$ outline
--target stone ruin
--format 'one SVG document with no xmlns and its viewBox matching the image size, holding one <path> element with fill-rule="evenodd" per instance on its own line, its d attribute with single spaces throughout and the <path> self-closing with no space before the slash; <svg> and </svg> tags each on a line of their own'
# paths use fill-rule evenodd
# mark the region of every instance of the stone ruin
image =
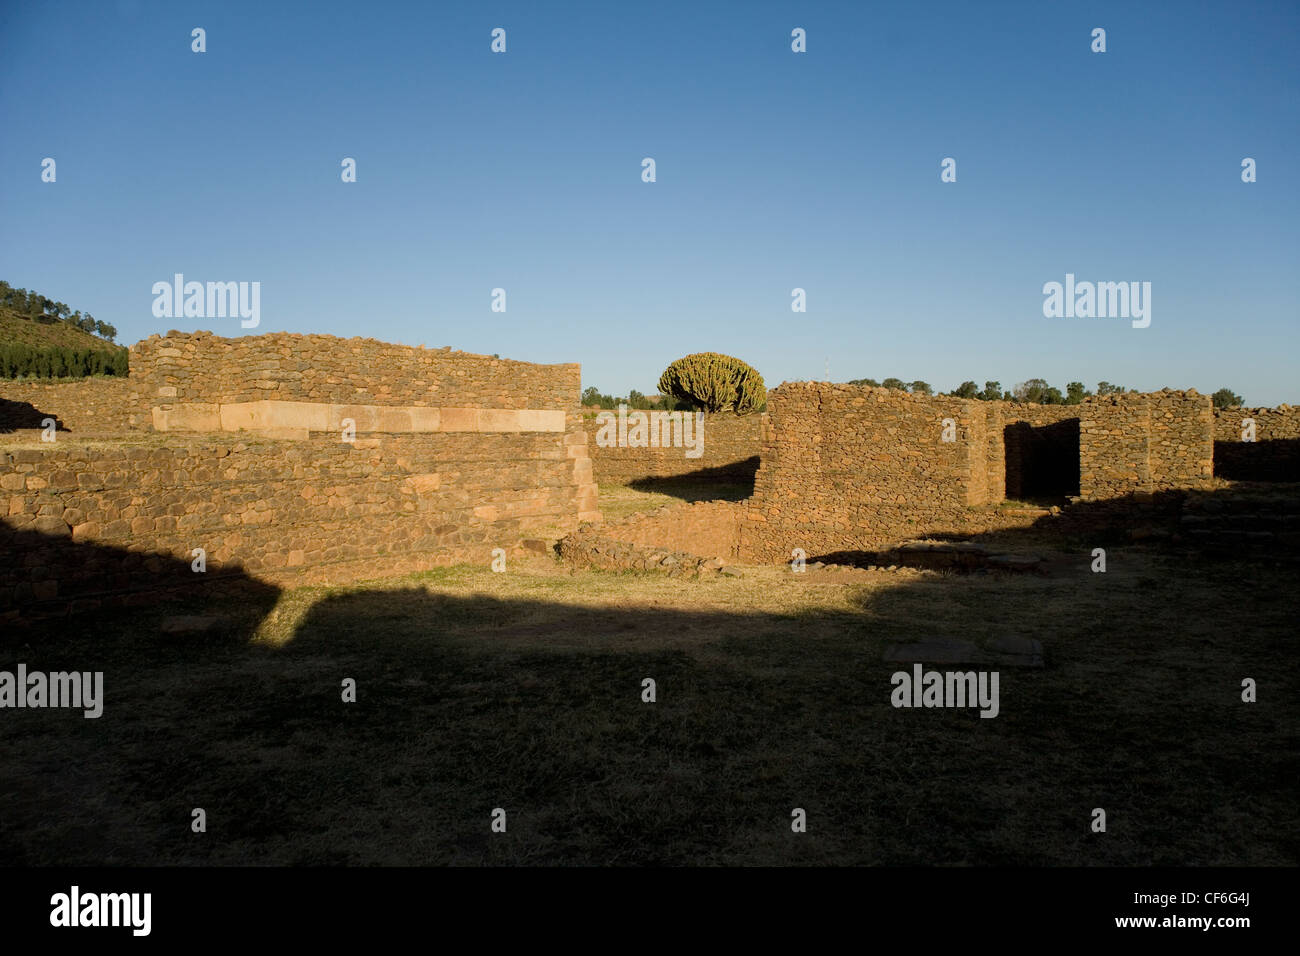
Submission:
<svg viewBox="0 0 1300 956">
<path fill-rule="evenodd" d="M 1095 398 L 1075 406 L 1042 406 L 913 395 L 888 389 L 819 383 L 787 383 L 771 392 L 766 415 L 708 419 L 703 457 L 688 461 L 677 448 L 596 448 L 580 405 L 580 368 L 577 364 L 540 365 L 440 349 L 411 348 L 368 339 L 282 333 L 229 339 L 202 332 L 172 332 L 131 346 L 129 379 L 64 383 L 0 383 L 0 489 L 4 492 L 0 611 L 7 618 L 151 601 L 158 595 L 243 578 L 271 584 L 351 581 L 467 561 L 488 564 L 494 554 L 559 549 L 573 564 L 715 574 L 738 563 L 785 563 L 796 546 L 811 556 L 895 549 L 914 538 L 966 536 L 1023 523 L 1035 512 L 1000 508 L 1005 498 L 1052 498 L 1080 503 L 1141 503 L 1161 494 L 1209 494 L 1227 471 L 1234 477 L 1297 481 L 1300 416 L 1291 408 L 1214 410 L 1208 397 L 1189 390 Z M 749 499 L 673 506 L 598 527 L 597 475 L 608 481 L 697 476 L 754 479 Z M 1294 545 L 1297 514 L 1283 501 L 1266 532 L 1272 539 Z M 1195 497 L 1199 533 L 1230 534 L 1211 501 Z M 1241 441 L 1248 418 L 1254 441 Z"/>
</svg>

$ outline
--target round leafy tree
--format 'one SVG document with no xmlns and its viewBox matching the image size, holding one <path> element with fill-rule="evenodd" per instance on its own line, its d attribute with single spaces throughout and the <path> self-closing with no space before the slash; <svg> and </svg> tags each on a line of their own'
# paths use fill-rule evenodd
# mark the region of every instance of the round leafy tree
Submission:
<svg viewBox="0 0 1300 956">
<path fill-rule="evenodd" d="M 688 355 L 671 363 L 659 378 L 658 388 L 660 392 L 709 412 L 732 411 L 739 415 L 759 410 L 766 403 L 766 391 L 762 377 L 753 367 L 734 357 L 712 352 L 704 352 Z"/>
</svg>

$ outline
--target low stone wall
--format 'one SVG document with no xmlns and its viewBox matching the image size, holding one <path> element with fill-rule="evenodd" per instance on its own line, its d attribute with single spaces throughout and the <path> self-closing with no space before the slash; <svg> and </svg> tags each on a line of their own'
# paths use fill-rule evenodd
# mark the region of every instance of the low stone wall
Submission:
<svg viewBox="0 0 1300 956">
<path fill-rule="evenodd" d="M 1216 476 L 1233 480 L 1282 482 L 1300 482 L 1300 408 L 1283 405 L 1274 408 L 1240 408 L 1218 409 L 1214 411 L 1214 471 Z M 1254 441 L 1246 441 L 1248 420 L 1254 424 Z"/>
<path fill-rule="evenodd" d="M 583 521 L 600 521 L 597 493 L 578 410 L 579 365 L 544 366 L 441 350 L 414 349 L 369 340 L 283 334 L 224 339 L 203 332 L 153 337 L 130 348 L 130 381 L 108 385 L 102 403 L 90 400 L 103 385 L 50 386 L 41 394 L 69 427 L 48 444 L 19 431 L 0 447 L 0 488 L 6 497 L 0 531 L 23 557 L 0 567 L 0 608 L 11 617 L 52 607 L 78 607 L 167 590 L 180 580 L 250 577 L 258 582 L 336 580 L 393 574 L 462 561 L 490 562 L 492 548 L 517 549 L 524 538 L 557 538 Z M 78 440 L 82 429 L 117 433 L 113 441 L 86 444 Z M 205 551 L 207 567 L 201 576 L 189 570 L 195 548 Z M 165 433 L 123 440 L 133 427 Z"/>
<path fill-rule="evenodd" d="M 696 554 L 671 550 L 650 545 L 639 545 L 609 537 L 591 527 L 586 527 L 566 537 L 559 544 L 561 560 L 573 567 L 617 571 L 650 571 L 673 577 L 688 577 L 697 578 L 722 574 L 739 575 L 737 570 L 718 557 L 706 558 Z"/>
<path fill-rule="evenodd" d="M 195 547 L 206 551 L 207 574 L 217 579 L 226 571 L 251 574 L 264 581 L 338 581 L 425 569 L 458 561 L 490 563 L 492 548 L 516 549 L 524 537 L 557 538 L 576 527 L 581 516 L 598 520 L 583 432 L 566 433 L 430 434 L 340 441 L 202 440 L 81 445 L 70 439 L 0 449 L 0 489 L 6 508 L 0 531 L 13 558 L 0 564 L 0 611 L 14 617 L 28 604 L 53 603 L 90 605 L 122 594 L 157 590 L 161 568 L 188 568 Z"/>
<path fill-rule="evenodd" d="M 606 524 L 600 529 L 601 536 L 640 547 L 652 547 L 710 557 L 718 557 L 733 560 L 739 557 L 741 517 L 745 507 L 743 503 L 724 501 L 708 501 L 668 505 L 651 512 L 634 514 Z"/>
<path fill-rule="evenodd" d="M 742 512 L 741 553 L 748 561 L 786 561 L 795 547 L 810 555 L 873 550 L 926 535 L 968 535 L 1016 524 L 1017 514 L 997 508 L 1004 495 L 1078 497 L 1086 501 L 1129 500 L 1167 490 L 1204 487 L 1212 481 L 1212 412 L 1209 398 L 1193 391 L 1132 394 L 1089 400 L 1074 406 L 1040 406 L 911 395 L 886 389 L 812 383 L 786 383 L 769 394 L 770 434 L 764 445 L 754 493 Z"/>
<path fill-rule="evenodd" d="M 764 416 L 756 414 L 743 416 L 722 413 L 704 415 L 702 455 L 694 458 L 687 457 L 685 447 L 633 447 L 598 443 L 603 421 L 593 417 L 583 417 L 597 482 L 613 484 L 628 484 L 646 478 L 689 477 L 707 481 L 745 482 L 754 480 L 761 449 Z"/>
<path fill-rule="evenodd" d="M 133 412 L 131 384 L 127 378 L 103 377 L 56 383 L 0 380 L 0 434 L 29 429 L 40 430 L 45 418 L 54 417 L 59 431 L 77 435 L 121 434 L 147 427 Z"/>
</svg>

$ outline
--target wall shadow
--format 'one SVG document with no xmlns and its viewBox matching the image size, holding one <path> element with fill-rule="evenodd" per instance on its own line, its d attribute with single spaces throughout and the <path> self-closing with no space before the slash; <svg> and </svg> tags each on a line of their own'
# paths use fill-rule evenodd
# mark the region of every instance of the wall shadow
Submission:
<svg viewBox="0 0 1300 956">
<path fill-rule="evenodd" d="M 1021 421 L 1006 424 L 1003 431 L 1005 455 L 1006 497 L 1012 499 L 1053 499 L 1079 495 L 1080 485 L 1080 418 L 1071 418 L 1040 426 Z"/>
<path fill-rule="evenodd" d="M 759 456 L 722 466 L 701 469 L 683 474 L 663 477 L 647 476 L 626 482 L 627 487 L 640 491 L 667 495 L 689 501 L 704 500 L 720 500 L 739 501 L 752 496 L 755 478 L 759 463 Z"/>
<path fill-rule="evenodd" d="M 1052 570 L 1050 565 L 1036 567 L 1028 563 L 995 559 L 1000 554 L 1040 550 L 1046 552 L 1075 547 L 1085 538 L 1091 548 L 1138 543 L 1184 556 L 1193 553 L 1199 558 L 1289 563 L 1300 557 L 1296 518 L 1300 513 L 1300 487 L 1294 486 L 1267 488 L 1225 488 L 1195 492 L 1193 499 L 1185 490 L 1133 494 L 1113 499 L 1078 502 L 1062 506 L 1057 513 L 1039 516 L 1028 525 L 974 533 L 940 529 L 916 536 L 920 539 L 957 545 L 953 550 L 910 551 L 893 548 L 833 551 L 810 555 L 807 560 L 858 567 L 894 566 L 964 572 L 986 570 L 1013 573 L 1041 573 Z M 974 546 L 969 552 L 960 550 L 962 543 Z"/>
<path fill-rule="evenodd" d="M 0 521 L 0 616 L 22 624 L 46 618 L 123 608 L 150 606 L 164 600 L 196 602 L 215 596 L 238 601 L 242 614 L 250 623 L 245 638 L 274 606 L 281 589 L 251 576 L 238 566 L 225 566 L 196 573 L 190 563 L 171 556 L 73 540 L 64 524 L 61 532 L 19 529 Z M 53 527 L 62 521 L 48 520 Z"/>
<path fill-rule="evenodd" d="M 106 673 L 105 719 L 47 711 L 10 712 L 0 727 L 7 774 L 0 792 L 0 861 L 19 864 L 322 865 L 901 865 L 1260 864 L 1282 859 L 1296 808 L 1285 779 L 1295 710 L 1251 727 L 1249 708 L 1223 706 L 1214 674 L 1253 673 L 1278 605 L 1188 609 L 1198 626 L 1188 635 L 1153 613 L 1204 584 L 1194 575 L 1108 589 L 1083 574 L 1025 591 L 1027 580 L 946 578 L 922 586 L 910 580 L 867 590 L 845 604 L 749 610 L 692 609 L 688 582 L 678 606 L 584 603 L 579 594 L 621 578 L 591 574 L 544 599 L 407 586 L 326 595 L 287 621 L 282 647 L 166 641 L 134 621 L 112 621 L 21 649 L 7 636 L 3 663 L 101 667 Z M 908 665 L 882 659 L 887 644 L 956 634 L 979 642 L 1009 633 L 1041 637 L 1051 656 L 1045 670 L 1002 669 L 1000 717 L 981 720 L 976 711 L 895 709 L 890 676 Z M 1107 787 L 1109 813 L 1127 826 L 1125 841 L 1089 841 L 1087 822 L 1098 783 Z M 209 832 L 197 839 L 188 826 L 193 806 L 206 809 Z M 1231 627 L 1232 637 L 1206 652 L 1202 629 Z M 824 825 L 791 834 L 792 805 Z M 492 833 L 491 813 L 506 811 L 507 832 Z M 643 701 L 645 678 L 656 681 L 656 702 Z M 355 702 L 343 701 L 344 681 L 355 681 Z M 1088 615 L 1062 613 L 1085 599 Z"/>
<path fill-rule="evenodd" d="M 59 432 L 70 433 L 71 429 L 67 428 L 59 415 L 51 412 L 43 412 L 29 402 L 0 398 L 0 434 L 21 430 L 40 429 L 44 427 L 42 423 L 46 418 L 54 418 Z"/>
<path fill-rule="evenodd" d="M 1277 482 L 1300 482 L 1300 439 L 1272 439 L 1253 442 L 1227 441 L 1214 440 L 1214 476 L 1231 480 Z"/>
</svg>

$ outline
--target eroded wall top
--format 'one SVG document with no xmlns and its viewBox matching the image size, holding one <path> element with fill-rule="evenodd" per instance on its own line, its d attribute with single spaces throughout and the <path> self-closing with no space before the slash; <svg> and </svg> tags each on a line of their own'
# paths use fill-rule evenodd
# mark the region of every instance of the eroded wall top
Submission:
<svg viewBox="0 0 1300 956">
<path fill-rule="evenodd" d="M 164 336 L 152 336 L 130 347 L 130 376 L 140 400 L 149 407 L 177 403 L 236 403 L 278 401 L 393 406 L 517 409 L 577 410 L 580 386 L 579 364 L 541 365 L 444 349 L 402 346 L 371 339 L 282 333 L 226 339 L 203 331 L 187 333 L 173 331 Z"/>
</svg>

